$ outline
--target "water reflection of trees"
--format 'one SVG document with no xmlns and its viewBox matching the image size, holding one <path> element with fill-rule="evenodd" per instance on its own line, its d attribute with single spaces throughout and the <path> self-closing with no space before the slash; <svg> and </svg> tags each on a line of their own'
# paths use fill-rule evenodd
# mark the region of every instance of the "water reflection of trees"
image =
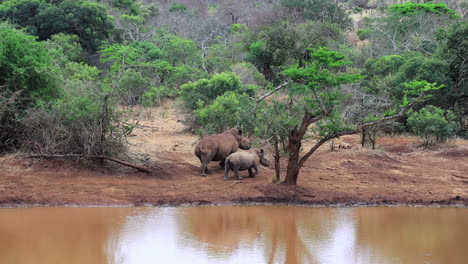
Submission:
<svg viewBox="0 0 468 264">
<path fill-rule="evenodd" d="M 468 256 L 466 245 L 468 234 L 468 216 L 466 209 L 454 208 L 364 208 L 356 213 L 356 241 L 360 252 L 373 252 L 374 263 L 387 263 L 391 260 L 401 263 L 466 263 Z"/>
<path fill-rule="evenodd" d="M 251 247 L 256 240 L 260 238 L 267 263 L 317 263 L 313 252 L 311 252 L 303 240 L 299 231 L 300 222 L 306 220 L 308 226 L 314 226 L 315 229 L 325 227 L 323 217 L 312 216 L 311 209 L 292 207 L 204 207 L 202 208 L 186 208 L 183 214 L 179 214 L 179 223 L 182 230 L 193 235 L 196 240 L 205 244 L 207 250 L 210 254 L 217 255 L 229 254 L 242 247 Z M 312 232 L 306 232 L 311 236 L 319 230 Z"/>
<path fill-rule="evenodd" d="M 120 208 L 114 208 L 110 210 L 106 208 L 30 208 L 28 209 L 3 209 L 0 213 L 0 263 L 71 263 L 107 263 L 108 259 L 107 253 L 107 243 L 111 234 L 119 233 L 120 229 L 125 217 L 130 213 L 130 209 Z"/>
</svg>

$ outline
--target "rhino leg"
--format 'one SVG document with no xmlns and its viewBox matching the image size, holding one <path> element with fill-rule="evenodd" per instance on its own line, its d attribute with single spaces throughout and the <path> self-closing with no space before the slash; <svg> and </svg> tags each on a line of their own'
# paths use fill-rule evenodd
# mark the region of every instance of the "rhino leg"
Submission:
<svg viewBox="0 0 468 264">
<path fill-rule="evenodd" d="M 225 163 L 224 169 L 225 167 L 224 179 L 225 181 L 228 180 L 229 176 L 230 167 L 229 162 L 228 158 L 227 160 L 226 158 Z"/>
<path fill-rule="evenodd" d="M 209 162 L 202 162 L 201 169 L 201 175 L 203 176 L 207 176 L 208 170 L 207 165 L 208 167 Z"/>
<path fill-rule="evenodd" d="M 223 160 L 219 162 L 220 167 L 225 168 L 225 160 Z"/>
<path fill-rule="evenodd" d="M 250 168 L 248 169 L 249 177 L 255 177 L 255 175 L 252 171 L 252 168 Z"/>
<path fill-rule="evenodd" d="M 257 175 L 259 172 L 259 171 L 257 163 L 254 162 L 253 166 L 251 167 L 255 170 L 255 174 L 253 175 Z"/>
<path fill-rule="evenodd" d="M 239 174 L 239 167 L 237 166 L 238 167 L 234 167 L 233 169 L 235 172 L 235 174 L 238 180 L 242 180 L 243 179 Z"/>
</svg>

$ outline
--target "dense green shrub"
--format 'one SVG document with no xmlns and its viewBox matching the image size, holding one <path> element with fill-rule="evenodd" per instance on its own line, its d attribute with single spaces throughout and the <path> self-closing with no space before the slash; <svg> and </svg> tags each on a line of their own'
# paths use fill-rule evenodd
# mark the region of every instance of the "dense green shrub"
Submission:
<svg viewBox="0 0 468 264">
<path fill-rule="evenodd" d="M 403 4 L 397 4 L 390 6 L 390 10 L 395 13 L 403 15 L 411 15 L 419 12 L 436 14 L 439 15 L 443 14 L 447 14 L 454 17 L 456 16 L 456 12 L 448 7 L 445 3 L 434 3 L 430 2 L 426 3 L 419 3 L 407 2 Z"/>
<path fill-rule="evenodd" d="M 165 86 L 161 86 L 157 87 L 152 87 L 142 95 L 142 97 L 141 102 L 144 107 L 151 107 L 155 105 L 155 104 L 159 104 L 166 98 L 171 98 L 177 95 L 177 90 L 169 88 Z"/>
<path fill-rule="evenodd" d="M 181 96 L 184 101 L 186 106 L 191 109 L 196 109 L 199 105 L 200 100 L 204 105 L 208 105 L 211 101 L 229 91 L 235 92 L 239 94 L 246 93 L 250 95 L 253 95 L 255 91 L 255 88 L 248 86 L 243 86 L 238 76 L 233 73 L 219 73 L 221 74 L 216 74 L 210 79 L 201 79 L 195 82 L 190 82 L 181 86 Z"/>
<path fill-rule="evenodd" d="M 212 104 L 205 105 L 203 101 L 198 101 L 197 108 L 194 112 L 196 123 L 201 127 L 202 133 L 206 134 L 220 133 L 225 130 L 232 127 L 238 127 L 243 129 L 244 133 L 248 134 L 253 132 L 254 125 L 253 118 L 253 103 L 246 94 L 239 94 L 233 91 L 229 91 L 213 100 Z"/>
<path fill-rule="evenodd" d="M 57 80 L 53 73 L 58 70 L 51 65 L 52 58 L 44 44 L 36 41 L 35 37 L 29 35 L 20 30 L 14 29 L 14 27 L 6 23 L 0 23 L 0 86 L 5 88 L 7 95 L 16 92 L 21 92 L 21 98 L 19 102 L 22 107 L 26 107 L 38 100 L 43 100 L 47 101 L 60 96 L 60 89 L 58 86 Z"/>
<path fill-rule="evenodd" d="M 359 29 L 357 32 L 358 37 L 361 41 L 369 38 L 370 35 L 372 31 L 371 29 L 366 28 L 364 29 Z"/>
<path fill-rule="evenodd" d="M 173 3 L 169 9 L 169 12 L 176 12 L 183 13 L 187 12 L 188 9 L 186 5 L 180 3 L 174 2 L 176 3 Z"/>
<path fill-rule="evenodd" d="M 458 128 L 457 124 L 453 122 L 449 122 L 444 116 L 444 111 L 436 106 L 429 105 L 419 110 L 421 111 L 411 113 L 407 121 L 410 129 L 423 140 L 422 145 L 426 147 L 431 144 L 435 144 L 443 142 L 448 138 L 455 135 Z"/>
<path fill-rule="evenodd" d="M 0 4 L 0 19 L 6 19 L 25 28 L 28 33 L 38 36 L 40 40 L 44 40 L 49 39 L 53 34 L 62 33 L 72 34 L 78 36 L 83 47 L 94 52 L 98 47 L 110 34 L 114 27 L 112 18 L 107 14 L 107 10 L 103 5 L 83 0 L 64 0 L 57 3 L 53 1 L 35 0 L 7 0 Z"/>
</svg>

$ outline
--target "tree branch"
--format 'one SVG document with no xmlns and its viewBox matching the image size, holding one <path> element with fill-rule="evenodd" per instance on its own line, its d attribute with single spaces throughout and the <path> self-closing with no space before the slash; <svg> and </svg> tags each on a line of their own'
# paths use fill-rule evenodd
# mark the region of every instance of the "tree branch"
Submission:
<svg viewBox="0 0 468 264">
<path fill-rule="evenodd" d="M 262 96 L 258 99 L 257 99 L 256 103 L 258 104 L 259 103 L 266 98 L 277 92 L 279 90 L 283 88 L 288 84 L 289 84 L 289 81 L 284 81 L 283 83 L 278 86 L 273 90 L 268 92 Z"/>
<path fill-rule="evenodd" d="M 324 112 L 328 112 L 328 111 L 323 102 L 321 98 L 317 93 L 315 89 L 311 88 L 313 89 L 311 89 L 314 95 L 319 102 L 320 106 Z"/>
<path fill-rule="evenodd" d="M 385 117 L 376 121 L 366 123 L 360 126 L 354 130 L 347 130 L 343 131 L 327 136 L 323 138 L 318 142 L 301 158 L 299 162 L 300 168 L 310 156 L 322 145 L 329 140 L 342 136 L 346 135 L 350 135 L 358 133 L 364 128 L 385 122 L 391 120 L 399 118 L 403 116 L 405 112 L 406 112 L 418 102 L 421 101 L 425 94 L 421 94 L 414 100 L 406 106 L 401 109 L 399 113 L 391 116 Z M 324 115 L 322 118 L 326 116 L 324 111 L 320 116 Z"/>
<path fill-rule="evenodd" d="M 137 169 L 137 170 L 145 172 L 149 174 L 151 174 L 152 173 L 150 169 L 144 166 L 134 164 L 121 160 L 114 158 L 103 156 L 92 156 L 88 157 L 78 154 L 67 154 L 65 155 L 31 155 L 26 157 L 29 158 L 74 158 L 72 157 L 81 158 L 86 158 L 103 159 L 107 160 L 112 161 L 119 164 Z"/>
</svg>

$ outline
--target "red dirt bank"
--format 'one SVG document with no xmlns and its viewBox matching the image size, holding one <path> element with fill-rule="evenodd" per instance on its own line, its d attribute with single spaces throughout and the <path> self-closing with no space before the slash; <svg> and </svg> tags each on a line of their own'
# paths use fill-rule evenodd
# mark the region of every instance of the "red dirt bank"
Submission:
<svg viewBox="0 0 468 264">
<path fill-rule="evenodd" d="M 357 147 L 358 136 L 344 137 L 344 141 L 354 144 L 354 148 L 332 152 L 324 145 L 306 163 L 299 176 L 298 186 L 285 186 L 271 183 L 274 168 L 261 168 L 260 174 L 254 178 L 244 178 L 240 183 L 231 176 L 231 180 L 223 181 L 223 171 L 216 163 L 210 164 L 210 173 L 207 178 L 199 176 L 199 162 L 191 151 L 197 138 L 189 134 L 176 131 L 183 131 L 183 125 L 175 118 L 168 118 L 166 114 L 161 117 L 154 117 L 150 120 L 141 122 L 142 126 L 135 131 L 135 136 L 131 137 L 132 151 L 146 154 L 150 159 L 147 165 L 153 169 L 153 176 L 108 162 L 103 164 L 83 161 L 30 159 L 7 155 L 0 158 L 0 206 L 45 205 L 145 205 L 217 204 L 225 203 L 272 202 L 327 205 L 334 204 L 388 204 L 455 205 L 468 206 L 468 140 L 456 140 L 457 147 L 423 151 L 413 147 L 414 137 L 386 137 L 378 140 L 381 150 L 373 151 Z"/>
</svg>

